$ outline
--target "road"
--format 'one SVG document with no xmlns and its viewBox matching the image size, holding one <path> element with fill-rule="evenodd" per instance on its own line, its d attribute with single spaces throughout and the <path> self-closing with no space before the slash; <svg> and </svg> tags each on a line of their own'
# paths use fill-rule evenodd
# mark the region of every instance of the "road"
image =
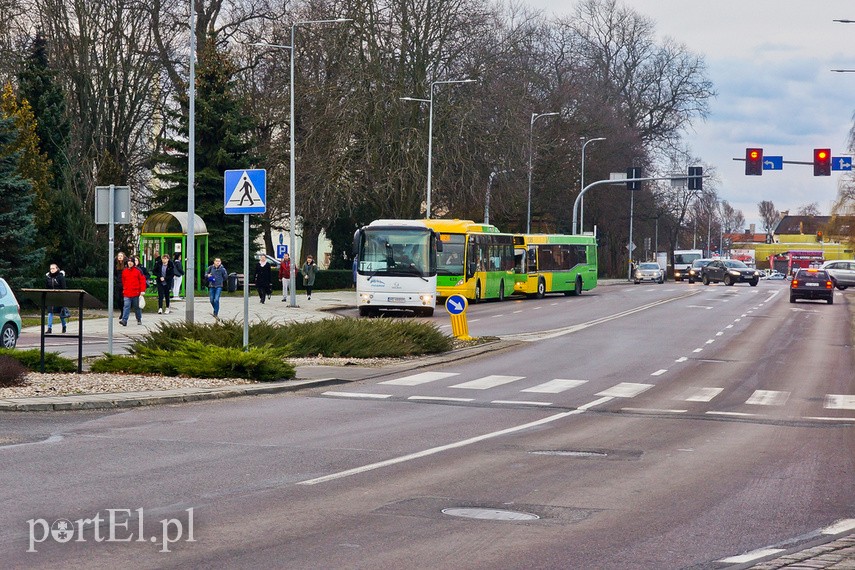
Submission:
<svg viewBox="0 0 855 570">
<path fill-rule="evenodd" d="M 785 284 L 764 282 L 756 288 L 678 284 L 602 287 L 584 295 L 470 306 L 470 333 L 518 339 L 517 346 L 477 358 L 303 393 L 125 411 L 10 415 L 0 417 L 0 436 L 16 444 L 0 447 L 0 555 L 11 566 L 161 567 L 394 568 L 722 568 L 730 557 L 765 548 L 782 549 L 816 538 L 816 531 L 839 520 L 855 518 L 855 373 L 850 332 L 852 292 L 838 293 L 836 303 L 788 303 Z M 82 529 L 66 544 L 52 538 L 30 544 L 29 525 L 42 537 L 41 518 L 49 525 L 62 518 Z M 95 525 L 107 536 L 109 522 L 74 522 L 108 512 L 117 508 L 116 538 L 132 536 L 133 542 L 95 541 Z M 192 512 L 193 542 L 186 540 Z M 175 542 L 163 545 L 163 528 Z"/>
</svg>

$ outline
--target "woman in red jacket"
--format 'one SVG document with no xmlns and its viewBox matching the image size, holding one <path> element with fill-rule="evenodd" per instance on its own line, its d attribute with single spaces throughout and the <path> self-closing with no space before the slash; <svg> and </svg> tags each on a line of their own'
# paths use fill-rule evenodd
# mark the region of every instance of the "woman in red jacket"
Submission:
<svg viewBox="0 0 855 570">
<path fill-rule="evenodd" d="M 144 275 L 137 267 L 133 257 L 126 260 L 126 268 L 122 271 L 121 276 L 123 296 L 124 301 L 123 306 L 122 316 L 119 322 L 123 326 L 127 326 L 127 322 L 131 308 L 133 308 L 138 324 L 141 324 L 142 312 L 139 305 L 139 296 L 144 293 L 147 287 L 147 281 Z"/>
</svg>

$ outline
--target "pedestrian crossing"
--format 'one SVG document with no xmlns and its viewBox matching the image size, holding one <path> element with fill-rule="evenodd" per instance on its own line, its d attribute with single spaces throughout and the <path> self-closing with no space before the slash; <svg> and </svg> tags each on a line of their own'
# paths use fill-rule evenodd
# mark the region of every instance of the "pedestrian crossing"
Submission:
<svg viewBox="0 0 855 570">
<path fill-rule="evenodd" d="M 403 387 L 416 391 L 430 387 L 434 388 L 483 393 L 493 389 L 502 389 L 502 399 L 486 400 L 492 404 L 547 407 L 557 405 L 553 402 L 536 399 L 567 393 L 584 387 L 590 383 L 586 379 L 556 378 L 533 384 L 530 377 L 511 375 L 487 375 L 472 379 L 465 379 L 462 373 L 449 371 L 430 371 L 406 375 L 376 383 L 376 387 Z M 750 417 L 756 414 L 749 411 L 784 407 L 791 399 L 791 392 L 778 390 L 756 389 L 738 404 L 747 406 L 746 411 L 705 411 L 709 414 L 738 417 Z M 403 398 L 412 401 L 466 403 L 479 402 L 478 398 L 460 395 L 440 395 L 433 393 L 403 394 L 359 392 L 326 391 L 323 396 L 381 400 Z M 663 399 L 699 404 L 713 404 L 727 392 L 724 386 L 690 386 L 678 391 L 670 390 Z M 619 400 L 629 400 L 650 392 L 657 387 L 654 383 L 620 382 L 593 394 L 598 397 Z M 823 409 L 855 412 L 855 395 L 837 394 L 826 394 L 823 399 Z M 621 410 L 654 413 L 687 413 L 686 409 L 625 407 Z M 829 419 L 855 422 L 855 417 L 818 417 L 812 419 Z M 508 397 L 508 393 L 516 388 L 520 395 L 518 398 Z M 734 405 L 731 397 L 729 404 Z"/>
</svg>

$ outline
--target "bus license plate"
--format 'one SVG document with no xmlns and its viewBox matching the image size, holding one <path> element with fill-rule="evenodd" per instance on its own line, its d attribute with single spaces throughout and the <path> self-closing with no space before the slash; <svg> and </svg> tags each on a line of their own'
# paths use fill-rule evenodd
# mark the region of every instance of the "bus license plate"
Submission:
<svg viewBox="0 0 855 570">
<path fill-rule="evenodd" d="M 393 302 L 402 303 L 406 301 L 404 297 L 388 297 L 388 302 Z"/>
</svg>

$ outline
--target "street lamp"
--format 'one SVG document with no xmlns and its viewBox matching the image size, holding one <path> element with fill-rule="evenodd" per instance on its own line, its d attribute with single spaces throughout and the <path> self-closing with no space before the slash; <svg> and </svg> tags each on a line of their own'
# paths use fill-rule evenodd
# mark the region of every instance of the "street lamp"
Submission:
<svg viewBox="0 0 855 570">
<path fill-rule="evenodd" d="M 427 195 L 426 196 L 426 218 L 430 218 L 431 208 L 431 194 L 432 172 L 432 132 L 433 104 L 434 86 L 441 84 L 468 83 L 478 82 L 476 79 L 465 79 L 461 80 L 453 80 L 435 81 L 431 83 L 430 94 L 430 99 L 424 99 L 409 97 L 401 97 L 400 100 L 421 102 L 429 104 L 429 130 L 428 153 Z"/>
<path fill-rule="evenodd" d="M 489 178 L 487 191 L 485 200 L 484 223 L 489 225 L 489 209 L 491 194 L 491 189 L 494 178 L 498 175 L 505 174 L 514 170 L 512 169 L 508 170 L 496 171 L 491 171 Z"/>
<path fill-rule="evenodd" d="M 592 142 L 606 140 L 605 137 L 592 138 L 585 141 L 584 137 L 580 137 L 583 141 L 581 157 L 581 188 L 585 189 L 585 149 L 587 145 Z M 580 205 L 580 212 L 579 217 L 580 233 L 584 233 L 584 197 L 581 198 Z"/>
<path fill-rule="evenodd" d="M 190 0 L 190 18 L 189 22 L 190 32 L 189 76 L 188 95 L 189 100 L 188 117 L 188 190 L 187 206 L 188 212 L 187 243 L 187 250 L 184 254 L 186 279 L 185 290 L 185 315 L 186 323 L 194 324 L 195 286 L 195 267 L 196 263 L 195 254 L 195 183 L 195 60 L 196 54 L 195 9 L 194 0 Z"/>
<path fill-rule="evenodd" d="M 528 171 L 528 184 L 527 207 L 527 215 L 526 234 L 530 233 L 531 209 L 532 170 L 533 140 L 533 125 L 538 118 L 558 115 L 561 113 L 555 112 L 551 112 L 547 113 L 532 113 L 530 121 L 530 147 Z"/>
</svg>

